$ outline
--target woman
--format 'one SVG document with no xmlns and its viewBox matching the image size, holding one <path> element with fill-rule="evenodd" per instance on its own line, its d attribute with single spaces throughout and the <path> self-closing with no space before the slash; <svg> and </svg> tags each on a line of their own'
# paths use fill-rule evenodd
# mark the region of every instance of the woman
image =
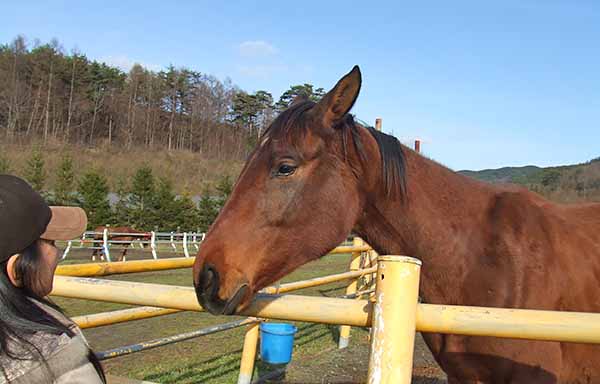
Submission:
<svg viewBox="0 0 600 384">
<path fill-rule="evenodd" d="M 74 207 L 49 207 L 42 197 L 24 181 L 11 175 L 0 175 L 0 383 L 21 384 L 48 383 L 64 384 L 87 383 L 99 384 L 106 382 L 101 365 L 87 344 L 79 328 L 63 314 L 59 308 L 45 298 L 51 291 L 59 254 L 54 244 L 54 240 L 68 240 L 80 236 L 86 228 L 87 222 L 86 214 L 82 209 Z"/>
</svg>

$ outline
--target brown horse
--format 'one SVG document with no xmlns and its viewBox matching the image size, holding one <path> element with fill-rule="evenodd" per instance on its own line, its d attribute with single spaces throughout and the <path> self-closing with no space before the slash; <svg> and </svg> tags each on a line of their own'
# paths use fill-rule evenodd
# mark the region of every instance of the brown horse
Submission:
<svg viewBox="0 0 600 384">
<path fill-rule="evenodd" d="M 352 229 L 379 253 L 415 256 L 423 261 L 420 295 L 428 303 L 572 311 L 600 312 L 600 204 L 561 205 L 552 203 L 524 189 L 483 183 L 455 173 L 401 145 L 395 138 L 357 124 L 348 113 L 358 95 L 361 84 L 360 70 L 356 66 L 320 102 L 298 101 L 280 115 L 265 133 L 244 168 L 227 203 L 204 240 L 193 269 L 195 287 L 200 304 L 214 314 L 231 314 L 247 306 L 254 293 L 309 261 L 319 258 L 340 243 Z M 451 383 L 600 383 L 600 347 L 584 344 L 531 341 L 425 333 L 426 342 Z"/>
<path fill-rule="evenodd" d="M 136 230 L 128 226 L 115 227 L 99 226 L 94 231 L 94 248 L 92 256 L 92 260 L 96 260 L 96 256 L 104 260 L 104 250 L 99 248 L 102 247 L 103 233 L 105 229 L 108 229 L 108 240 L 121 241 L 115 245 L 122 248 L 122 252 L 118 260 L 119 261 L 125 261 L 128 248 L 134 240 L 144 240 L 149 241 L 151 238 L 151 234 L 147 232 Z M 113 235 L 113 233 L 126 233 L 129 235 Z"/>
</svg>

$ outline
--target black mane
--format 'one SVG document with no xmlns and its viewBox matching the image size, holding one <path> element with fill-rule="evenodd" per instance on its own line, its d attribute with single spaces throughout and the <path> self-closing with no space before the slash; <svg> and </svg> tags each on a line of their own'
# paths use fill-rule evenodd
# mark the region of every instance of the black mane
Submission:
<svg viewBox="0 0 600 384">
<path fill-rule="evenodd" d="M 397 196 L 401 199 L 406 198 L 406 161 L 402 146 L 396 137 L 381 132 L 370 126 L 364 126 L 377 142 L 382 162 L 382 174 L 386 196 Z M 280 114 L 270 126 L 264 132 L 261 138 L 272 137 L 279 137 L 287 139 L 292 143 L 296 142 L 304 137 L 310 126 L 306 119 L 302 118 L 303 113 L 311 109 L 317 103 L 310 101 L 305 101 L 294 104 Z M 351 114 L 347 114 L 334 128 L 341 133 L 343 151 L 345 160 L 347 156 L 347 131 L 351 135 L 354 148 L 359 155 L 364 167 L 368 166 L 363 144 L 359 132 L 360 126 L 355 121 Z"/>
</svg>

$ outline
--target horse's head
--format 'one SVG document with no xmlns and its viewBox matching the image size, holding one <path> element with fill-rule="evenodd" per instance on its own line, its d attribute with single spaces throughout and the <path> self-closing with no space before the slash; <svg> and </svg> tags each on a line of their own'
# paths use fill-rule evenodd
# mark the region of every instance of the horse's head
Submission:
<svg viewBox="0 0 600 384">
<path fill-rule="evenodd" d="M 279 279 L 301 265 L 322 256 L 342 241 L 350 232 L 360 213 L 362 202 L 359 197 L 359 181 L 356 174 L 358 165 L 348 161 L 349 152 L 356 153 L 356 147 L 346 145 L 346 141 L 359 133 L 347 127 L 354 124 L 349 112 L 357 97 L 361 86 L 361 74 L 357 66 L 344 77 L 317 103 L 305 100 L 297 100 L 273 122 L 266 131 L 245 166 L 228 201 L 215 221 L 202 244 L 193 269 L 195 288 L 200 304 L 213 314 L 230 314 L 245 307 L 257 291 Z"/>
</svg>

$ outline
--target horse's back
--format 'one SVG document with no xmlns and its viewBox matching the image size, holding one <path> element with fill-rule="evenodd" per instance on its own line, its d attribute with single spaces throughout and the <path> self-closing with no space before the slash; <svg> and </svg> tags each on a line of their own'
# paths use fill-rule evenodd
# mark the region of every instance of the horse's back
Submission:
<svg viewBox="0 0 600 384">
<path fill-rule="evenodd" d="M 581 204 L 559 204 L 551 202 L 534 193 L 518 189 L 501 190 L 496 196 L 494 223 L 496 231 L 501 231 L 500 240 L 512 254 L 507 257 L 514 263 L 515 279 L 515 296 L 512 306 L 521 308 L 600 313 L 600 209 L 600 204 L 591 203 Z M 600 382 L 600 346 L 568 343 L 531 342 L 522 344 L 523 348 L 539 349 L 541 359 L 544 351 L 547 357 L 552 355 L 555 361 L 547 366 L 561 367 L 555 373 L 557 382 L 593 383 Z M 515 352 L 522 348 L 516 344 L 508 346 L 507 351 L 515 347 Z"/>
</svg>

